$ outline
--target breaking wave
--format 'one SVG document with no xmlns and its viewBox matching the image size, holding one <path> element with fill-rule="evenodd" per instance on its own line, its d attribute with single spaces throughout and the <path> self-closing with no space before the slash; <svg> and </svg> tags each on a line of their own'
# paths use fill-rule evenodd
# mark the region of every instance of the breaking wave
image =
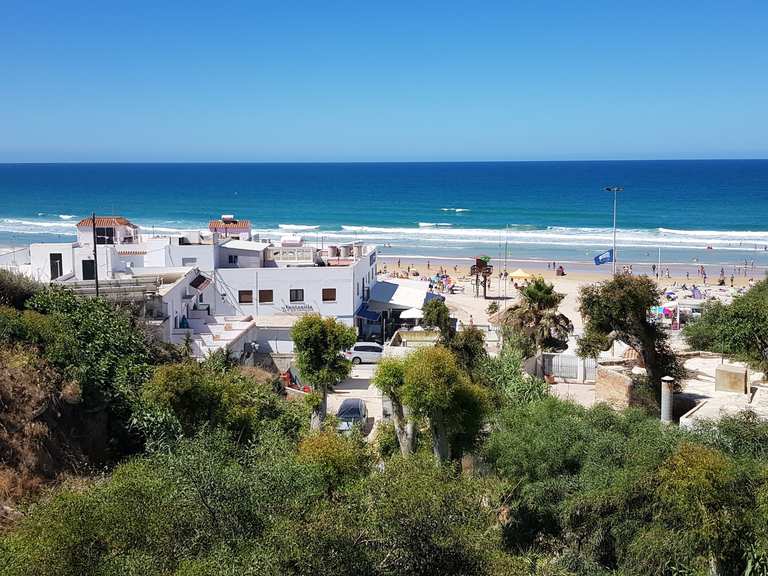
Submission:
<svg viewBox="0 0 768 576">
<path fill-rule="evenodd" d="M 360 225 L 322 226 L 298 224 L 280 224 L 270 227 L 254 228 L 254 232 L 262 237 L 277 240 L 287 232 L 305 233 L 309 242 L 321 237 L 323 242 L 346 242 L 358 240 L 384 245 L 400 246 L 412 249 L 431 246 L 449 246 L 458 251 L 469 246 L 498 246 L 502 244 L 570 246 L 588 249 L 611 246 L 613 229 L 596 227 L 535 227 L 528 225 L 517 225 L 504 229 L 476 228 L 458 228 L 446 222 L 420 222 L 411 226 L 368 226 Z M 657 228 L 653 229 L 618 229 L 617 242 L 621 247 L 732 250 L 756 250 L 765 251 L 768 246 L 768 231 L 698 230 Z M 76 232 L 75 218 L 64 219 L 62 215 L 47 215 L 47 218 L 0 218 L 0 232 L 14 234 L 75 236 Z M 169 227 L 167 220 L 154 225 L 138 220 L 142 233 L 180 234 L 190 230 L 207 230 L 203 222 L 178 222 L 178 227 Z"/>
<path fill-rule="evenodd" d="M 318 230 L 320 227 L 316 225 L 287 224 L 286 224 L 278 224 L 278 228 L 282 230 L 299 231 L 309 231 Z"/>
</svg>

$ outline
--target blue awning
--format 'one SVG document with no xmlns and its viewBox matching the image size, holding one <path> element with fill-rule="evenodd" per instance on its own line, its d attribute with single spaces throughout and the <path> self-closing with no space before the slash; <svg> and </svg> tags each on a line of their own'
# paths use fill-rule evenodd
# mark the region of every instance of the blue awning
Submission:
<svg viewBox="0 0 768 576">
<path fill-rule="evenodd" d="M 358 309 L 356 313 L 356 317 L 360 317 L 370 321 L 380 321 L 380 313 L 369 310 L 367 303 L 363 303 Z"/>
</svg>

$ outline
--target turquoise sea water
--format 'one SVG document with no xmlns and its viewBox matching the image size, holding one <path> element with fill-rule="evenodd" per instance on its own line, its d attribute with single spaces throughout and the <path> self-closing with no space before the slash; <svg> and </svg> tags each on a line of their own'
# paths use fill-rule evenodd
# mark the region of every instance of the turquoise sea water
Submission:
<svg viewBox="0 0 768 576">
<path fill-rule="evenodd" d="M 159 232 L 204 228 L 208 219 L 227 212 L 250 220 L 257 233 L 274 238 L 289 232 L 301 233 L 309 240 L 328 244 L 357 239 L 379 244 L 384 254 L 465 257 L 483 254 L 521 259 L 587 261 L 611 245 L 612 196 L 603 190 L 606 185 L 623 185 L 618 204 L 618 250 L 623 261 L 656 261 L 659 246 L 666 262 L 734 263 L 754 260 L 759 265 L 768 264 L 768 161 L 666 161 L 314 164 L 0 164 L 0 245 L 72 239 L 76 221 L 92 212 L 124 215 L 147 230 Z"/>
</svg>

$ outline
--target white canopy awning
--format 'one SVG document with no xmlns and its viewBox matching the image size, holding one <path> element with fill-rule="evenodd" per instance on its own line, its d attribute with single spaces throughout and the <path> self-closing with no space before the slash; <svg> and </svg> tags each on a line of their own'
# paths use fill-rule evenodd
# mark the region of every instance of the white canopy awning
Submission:
<svg viewBox="0 0 768 576">
<path fill-rule="evenodd" d="M 421 309 L 428 300 L 440 297 L 436 294 L 430 293 L 424 288 L 419 288 L 386 281 L 377 282 L 372 286 L 369 301 L 369 306 L 371 310 L 379 311 L 389 309 L 408 309 L 412 308 Z"/>
<path fill-rule="evenodd" d="M 400 319 L 423 319 L 423 313 L 421 309 L 415 308 L 410 308 L 400 313 Z"/>
</svg>

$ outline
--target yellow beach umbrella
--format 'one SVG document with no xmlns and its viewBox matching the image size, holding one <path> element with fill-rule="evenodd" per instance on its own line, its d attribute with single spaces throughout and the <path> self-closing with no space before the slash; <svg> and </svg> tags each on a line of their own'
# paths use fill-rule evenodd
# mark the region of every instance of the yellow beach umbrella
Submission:
<svg viewBox="0 0 768 576">
<path fill-rule="evenodd" d="M 521 279 L 525 280 L 533 278 L 531 277 L 533 276 L 521 268 L 519 268 L 512 273 L 509 275 L 514 279 Z"/>
</svg>

